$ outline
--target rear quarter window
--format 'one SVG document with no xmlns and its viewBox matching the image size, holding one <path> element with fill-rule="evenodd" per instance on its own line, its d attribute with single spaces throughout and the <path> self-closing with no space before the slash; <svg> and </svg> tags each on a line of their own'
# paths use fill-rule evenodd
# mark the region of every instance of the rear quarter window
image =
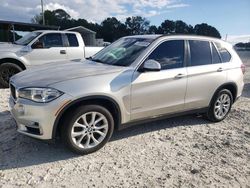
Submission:
<svg viewBox="0 0 250 188">
<path fill-rule="evenodd" d="M 69 33 L 65 35 L 67 36 L 69 43 L 69 47 L 78 47 L 79 45 L 77 38 L 75 34 L 71 34 Z"/>
<path fill-rule="evenodd" d="M 223 63 L 225 62 L 229 62 L 231 59 L 231 55 L 225 47 L 224 47 L 219 43 L 215 43 L 216 47 L 217 47 L 218 51 L 219 52 Z"/>
</svg>

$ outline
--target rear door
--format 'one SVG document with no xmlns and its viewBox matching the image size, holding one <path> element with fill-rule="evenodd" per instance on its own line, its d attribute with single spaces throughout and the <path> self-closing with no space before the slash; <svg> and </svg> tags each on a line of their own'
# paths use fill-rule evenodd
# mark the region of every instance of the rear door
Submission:
<svg viewBox="0 0 250 188">
<path fill-rule="evenodd" d="M 188 40 L 189 48 L 189 61 L 187 71 L 188 75 L 187 82 L 187 91 L 185 99 L 185 109 L 187 110 L 201 108 L 208 106 L 213 95 L 217 88 L 226 82 L 227 73 L 224 69 L 224 66 L 222 62 L 219 54 L 213 43 L 208 41 L 196 40 Z"/>
<path fill-rule="evenodd" d="M 30 62 L 32 66 L 37 65 L 39 65 L 49 63 L 58 62 L 67 60 L 67 57 L 66 48 L 64 45 L 61 33 L 49 33 L 41 36 L 38 40 L 33 43 L 32 47 L 32 51 L 23 56 L 26 58 L 28 62 Z M 40 45 L 35 45 L 39 43 Z"/>
<path fill-rule="evenodd" d="M 154 72 L 135 72 L 133 78 L 132 84 L 131 99 L 131 120 L 142 119 L 148 117 L 156 116 L 164 114 L 172 113 L 178 111 L 183 111 L 184 105 L 184 99 L 186 90 L 187 78 L 187 74 L 185 65 L 184 61 L 185 57 L 184 48 L 184 40 L 169 40 L 171 41 L 166 41 L 158 45 L 154 51 L 149 55 L 147 59 L 157 60 L 161 65 L 161 70 Z"/>
<path fill-rule="evenodd" d="M 67 33 L 64 35 L 66 40 L 67 46 L 67 54 L 68 60 L 73 61 L 82 61 L 80 60 L 84 59 L 84 46 L 80 44 L 81 40 L 77 38 L 76 34 L 72 33 Z"/>
</svg>

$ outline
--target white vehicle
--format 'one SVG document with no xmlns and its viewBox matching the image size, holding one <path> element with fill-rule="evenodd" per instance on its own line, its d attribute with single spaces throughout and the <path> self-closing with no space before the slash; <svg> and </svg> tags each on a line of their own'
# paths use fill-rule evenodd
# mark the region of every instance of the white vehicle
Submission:
<svg viewBox="0 0 250 188">
<path fill-rule="evenodd" d="M 28 34 L 23 37 L 12 44 L 8 43 L 0 43 L 0 85 L 8 88 L 10 77 L 17 73 L 35 66 L 50 63 L 66 61 L 80 61 L 93 55 L 103 48 L 101 47 L 86 47 L 83 40 L 81 36 L 78 32 L 62 31 L 57 31 L 46 30 L 42 31 L 35 31 Z"/>
<path fill-rule="evenodd" d="M 80 154 L 86 154 L 96 151 L 105 145 L 111 137 L 114 129 L 121 129 L 137 123 L 143 123 L 155 119 L 193 113 L 198 113 L 214 122 L 222 121 L 229 113 L 234 102 L 241 96 L 244 85 L 243 78 L 246 68 L 230 44 L 215 38 L 197 36 L 177 35 L 143 35 L 125 37 L 113 43 L 95 55 L 90 59 L 73 65 L 63 64 L 59 67 L 55 64 L 23 72 L 11 78 L 10 83 L 11 96 L 9 102 L 10 110 L 16 121 L 19 132 L 28 136 L 44 140 L 53 139 L 60 136 L 64 143 L 73 151 Z"/>
</svg>

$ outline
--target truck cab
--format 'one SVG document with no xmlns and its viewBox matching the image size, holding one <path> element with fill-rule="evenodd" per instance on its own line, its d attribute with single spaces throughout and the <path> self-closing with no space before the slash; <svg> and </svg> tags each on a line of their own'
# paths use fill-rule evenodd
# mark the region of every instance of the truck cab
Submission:
<svg viewBox="0 0 250 188">
<path fill-rule="evenodd" d="M 29 68 L 50 63 L 62 62 L 67 61 L 80 61 L 93 55 L 97 52 L 103 48 L 97 47 L 85 47 L 85 45 L 81 35 L 78 32 L 64 31 L 41 30 L 32 32 L 26 35 L 12 44 L 9 43 L 5 44 L 4 43 L 0 44 L 0 84 L 4 87 L 8 87 L 10 77 L 17 73 Z"/>
</svg>

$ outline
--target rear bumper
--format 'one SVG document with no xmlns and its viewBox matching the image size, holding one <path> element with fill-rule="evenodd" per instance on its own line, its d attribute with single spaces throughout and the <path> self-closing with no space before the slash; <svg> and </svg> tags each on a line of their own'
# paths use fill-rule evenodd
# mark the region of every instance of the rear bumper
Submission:
<svg viewBox="0 0 250 188">
<path fill-rule="evenodd" d="M 234 102 L 236 102 L 242 95 L 242 94 L 244 87 L 244 81 L 242 81 L 238 86 L 237 96 L 236 97 Z"/>
</svg>

